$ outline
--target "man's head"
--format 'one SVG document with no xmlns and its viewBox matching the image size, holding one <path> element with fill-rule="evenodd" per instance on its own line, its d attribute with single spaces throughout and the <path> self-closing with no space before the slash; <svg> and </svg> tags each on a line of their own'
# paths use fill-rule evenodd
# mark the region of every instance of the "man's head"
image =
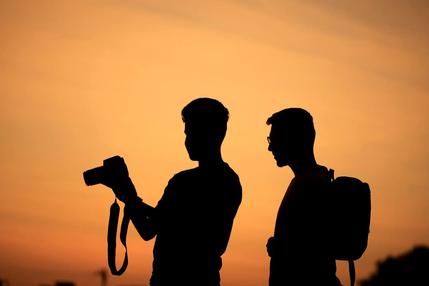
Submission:
<svg viewBox="0 0 429 286">
<path fill-rule="evenodd" d="M 209 98 L 199 98 L 194 100 L 184 107 L 182 111 L 182 118 L 185 125 L 185 129 L 186 139 L 185 144 L 191 160 L 198 161 L 207 156 L 212 152 L 219 150 L 225 136 L 227 128 L 227 123 L 229 116 L 228 110 L 217 100 Z"/>
<path fill-rule="evenodd" d="M 267 121 L 267 125 L 271 125 L 271 130 L 268 138 L 269 144 L 268 150 L 272 152 L 275 159 L 279 167 L 290 165 L 309 156 L 313 156 L 313 149 L 315 138 L 315 131 L 313 123 L 313 119 L 309 112 L 300 108 L 287 108 L 272 115 Z"/>
</svg>

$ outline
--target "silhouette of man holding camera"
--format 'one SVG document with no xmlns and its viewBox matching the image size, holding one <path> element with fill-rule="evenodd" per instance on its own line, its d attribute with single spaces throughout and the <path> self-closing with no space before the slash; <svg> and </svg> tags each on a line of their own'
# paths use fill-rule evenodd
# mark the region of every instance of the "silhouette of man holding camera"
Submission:
<svg viewBox="0 0 429 286">
<path fill-rule="evenodd" d="M 238 175 L 222 160 L 221 145 L 226 134 L 229 112 L 219 101 L 207 98 L 199 98 L 189 103 L 182 111 L 182 116 L 185 126 L 185 145 L 191 160 L 198 161 L 198 167 L 180 172 L 172 177 L 156 207 L 152 207 L 142 201 L 138 196 L 131 179 L 127 176 L 110 177 L 107 182 L 102 183 L 112 188 L 117 198 L 124 202 L 126 210 L 141 237 L 146 241 L 156 237 L 153 253 L 153 270 L 150 282 L 150 286 L 179 285 L 220 286 L 220 276 L 219 272 L 222 266 L 221 256 L 226 250 L 236 213 L 241 202 L 242 191 Z M 126 169 L 126 164 L 122 161 L 122 169 Z M 126 174 L 129 172 L 125 171 L 118 174 Z"/>
<path fill-rule="evenodd" d="M 268 140 L 269 146 L 267 150 L 271 151 L 279 167 L 288 166 L 292 169 L 294 176 L 279 207 L 275 225 L 274 236 L 268 239 L 267 250 L 271 258 L 269 282 L 269 286 L 312 285 L 324 285 L 328 286 L 341 285 L 336 276 L 336 269 L 335 260 L 330 249 L 330 222 L 329 203 L 324 192 L 330 181 L 330 175 L 327 168 L 316 163 L 313 149 L 315 138 L 315 131 L 312 116 L 305 109 L 295 108 L 288 108 L 274 114 L 267 120 L 267 124 L 272 126 Z"/>
</svg>

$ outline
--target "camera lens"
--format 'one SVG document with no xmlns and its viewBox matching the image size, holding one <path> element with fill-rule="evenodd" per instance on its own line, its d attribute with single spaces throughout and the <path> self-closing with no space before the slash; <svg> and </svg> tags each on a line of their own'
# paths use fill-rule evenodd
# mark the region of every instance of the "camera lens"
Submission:
<svg viewBox="0 0 429 286">
<path fill-rule="evenodd" d="M 83 177 L 86 185 L 89 186 L 101 183 L 104 173 L 104 169 L 102 165 L 101 167 L 97 167 L 86 171 L 83 173 Z"/>
</svg>

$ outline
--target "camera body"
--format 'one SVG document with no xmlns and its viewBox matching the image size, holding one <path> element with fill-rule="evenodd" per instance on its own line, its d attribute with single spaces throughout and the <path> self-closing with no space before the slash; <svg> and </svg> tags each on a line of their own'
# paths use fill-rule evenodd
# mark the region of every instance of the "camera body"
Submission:
<svg viewBox="0 0 429 286">
<path fill-rule="evenodd" d="M 117 155 L 116 156 L 103 160 L 103 165 L 86 171 L 82 174 L 86 185 L 90 186 L 98 184 L 103 184 L 109 186 L 114 186 L 118 183 L 123 179 L 128 177 L 128 172 L 127 167 L 123 158 Z"/>
</svg>

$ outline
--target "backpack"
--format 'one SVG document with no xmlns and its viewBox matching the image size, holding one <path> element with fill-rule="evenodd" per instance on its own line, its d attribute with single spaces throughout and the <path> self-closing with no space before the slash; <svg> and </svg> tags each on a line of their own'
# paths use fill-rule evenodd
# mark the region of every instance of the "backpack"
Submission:
<svg viewBox="0 0 429 286">
<path fill-rule="evenodd" d="M 370 194 L 371 192 L 368 184 L 352 177 L 340 177 L 334 178 L 334 170 L 329 170 L 331 179 L 329 190 L 332 214 L 332 227 L 333 251 L 335 259 L 348 261 L 349 267 L 350 283 L 353 286 L 355 281 L 355 272 L 354 261 L 360 258 L 367 248 L 370 223 L 371 203 Z"/>
</svg>

